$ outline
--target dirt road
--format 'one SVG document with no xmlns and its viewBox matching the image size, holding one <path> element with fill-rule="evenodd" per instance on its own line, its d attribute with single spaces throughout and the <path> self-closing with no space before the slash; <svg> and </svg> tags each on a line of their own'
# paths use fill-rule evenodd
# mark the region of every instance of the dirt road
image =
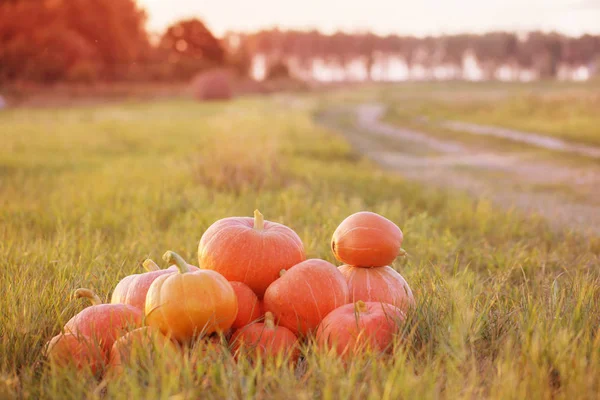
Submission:
<svg viewBox="0 0 600 400">
<path fill-rule="evenodd" d="M 426 133 L 384 123 L 381 119 L 385 112 L 385 107 L 379 104 L 366 104 L 355 107 L 332 109 L 319 115 L 318 120 L 323 124 L 342 133 L 361 152 L 386 168 L 398 171 L 405 177 L 441 187 L 450 187 L 465 191 L 475 196 L 488 198 L 495 203 L 507 208 L 515 207 L 526 212 L 541 215 L 557 228 L 571 228 L 591 234 L 600 234 L 600 165 L 592 159 L 574 163 L 563 162 L 559 150 L 555 158 L 541 157 L 538 150 L 513 152 L 495 149 L 492 145 L 484 147 L 467 143 L 444 140 Z M 535 146 L 535 137 L 528 143 Z"/>
</svg>

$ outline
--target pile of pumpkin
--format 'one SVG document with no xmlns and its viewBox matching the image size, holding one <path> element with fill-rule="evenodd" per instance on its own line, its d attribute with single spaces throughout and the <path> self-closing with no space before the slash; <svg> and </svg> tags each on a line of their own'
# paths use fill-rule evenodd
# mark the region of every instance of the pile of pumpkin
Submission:
<svg viewBox="0 0 600 400">
<path fill-rule="evenodd" d="M 408 310 L 414 303 L 412 292 L 403 277 L 389 266 L 402 253 L 403 233 L 394 223 L 376 213 L 360 212 L 347 217 L 334 232 L 331 245 L 335 257 L 345 264 L 339 267 L 320 259 L 307 259 L 301 239 L 293 230 L 281 224 L 264 220 L 261 212 L 255 211 L 254 218 L 242 217 L 225 218 L 214 223 L 201 237 L 198 252 L 199 268 L 188 264 L 176 253 L 169 251 L 162 257 L 171 266 L 161 270 L 151 259 L 142 263 L 148 272 L 124 277 L 114 290 L 110 304 L 105 304 L 89 289 L 77 289 L 75 296 L 89 298 L 93 304 L 69 320 L 61 333 L 48 342 L 47 355 L 53 365 L 89 368 L 95 373 L 104 371 L 106 367 L 123 372 L 135 348 L 158 348 L 161 354 L 176 354 L 215 333 L 227 339 L 232 353 L 236 359 L 243 356 L 256 360 L 283 355 L 293 362 L 299 358 L 301 341 L 312 337 L 318 348 L 344 357 L 366 349 L 379 352 L 387 351 Z"/>
</svg>

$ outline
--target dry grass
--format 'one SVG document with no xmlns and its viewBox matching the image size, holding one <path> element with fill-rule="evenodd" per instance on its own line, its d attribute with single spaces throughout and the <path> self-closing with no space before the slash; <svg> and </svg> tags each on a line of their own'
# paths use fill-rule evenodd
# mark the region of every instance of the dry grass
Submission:
<svg viewBox="0 0 600 400">
<path fill-rule="evenodd" d="M 0 398 L 256 398 L 308 399 L 489 398 L 596 398 L 600 388 L 600 272 L 600 239 L 549 230 L 545 222 L 493 209 L 488 201 L 422 187 L 382 171 L 357 156 L 342 139 L 315 126 L 307 109 L 291 109 L 275 101 L 265 99 L 203 104 L 182 101 L 55 110 L 14 110 L 0 115 L 0 205 L 0 391 Z M 385 215 L 403 227 L 408 258 L 392 265 L 407 279 L 415 294 L 417 308 L 399 333 L 390 356 L 364 354 L 346 363 L 315 351 L 310 341 L 303 346 L 303 360 L 293 369 L 279 359 L 262 366 L 229 362 L 226 355 L 202 358 L 194 367 L 184 361 L 174 369 L 166 363 L 144 372 L 135 370 L 102 385 L 90 375 L 49 368 L 42 352 L 44 343 L 59 331 L 62 323 L 85 305 L 68 299 L 72 290 L 82 286 L 94 288 L 106 299 L 121 277 L 141 270 L 140 262 L 149 256 L 157 260 L 169 248 L 193 261 L 201 233 L 217 219 L 233 215 L 248 215 L 258 206 L 269 219 L 287 224 L 298 232 L 310 256 L 334 261 L 328 242 L 337 224 L 352 212 L 368 209 Z"/>
</svg>

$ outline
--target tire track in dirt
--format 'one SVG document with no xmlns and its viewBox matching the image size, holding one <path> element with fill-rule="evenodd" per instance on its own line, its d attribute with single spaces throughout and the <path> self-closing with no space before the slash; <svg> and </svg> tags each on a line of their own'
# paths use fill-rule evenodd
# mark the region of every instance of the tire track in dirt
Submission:
<svg viewBox="0 0 600 400">
<path fill-rule="evenodd" d="M 399 172 L 408 179 L 419 181 L 439 187 L 460 189 L 480 198 L 486 198 L 505 208 L 516 208 L 526 213 L 540 215 L 557 229 L 572 229 L 594 235 L 600 234 L 600 166 L 590 161 L 569 165 L 542 158 L 535 151 L 518 153 L 433 137 L 427 133 L 385 123 L 381 119 L 385 112 L 385 107 L 379 104 L 364 104 L 354 107 L 345 107 L 327 110 L 316 117 L 318 122 L 343 134 L 356 149 L 385 168 Z"/>
</svg>

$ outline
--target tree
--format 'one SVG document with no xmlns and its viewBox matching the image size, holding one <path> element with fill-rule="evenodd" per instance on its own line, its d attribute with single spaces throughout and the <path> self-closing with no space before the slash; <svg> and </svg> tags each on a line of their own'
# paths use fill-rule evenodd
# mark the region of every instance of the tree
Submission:
<svg viewBox="0 0 600 400">
<path fill-rule="evenodd" d="M 178 22 L 168 28 L 160 40 L 159 48 L 165 52 L 168 61 L 172 67 L 173 75 L 180 79 L 188 79 L 195 75 L 201 71 L 216 66 L 220 66 L 224 64 L 226 55 L 223 46 L 200 20 L 196 19 L 191 19 Z"/>
<path fill-rule="evenodd" d="M 0 80 L 28 80 L 46 83 L 76 77 L 81 78 L 84 74 L 111 79 L 118 78 L 118 71 L 136 61 L 141 51 L 149 45 L 144 27 L 145 15 L 137 6 L 134 0 L 12 0 L 0 3 Z"/>
</svg>

